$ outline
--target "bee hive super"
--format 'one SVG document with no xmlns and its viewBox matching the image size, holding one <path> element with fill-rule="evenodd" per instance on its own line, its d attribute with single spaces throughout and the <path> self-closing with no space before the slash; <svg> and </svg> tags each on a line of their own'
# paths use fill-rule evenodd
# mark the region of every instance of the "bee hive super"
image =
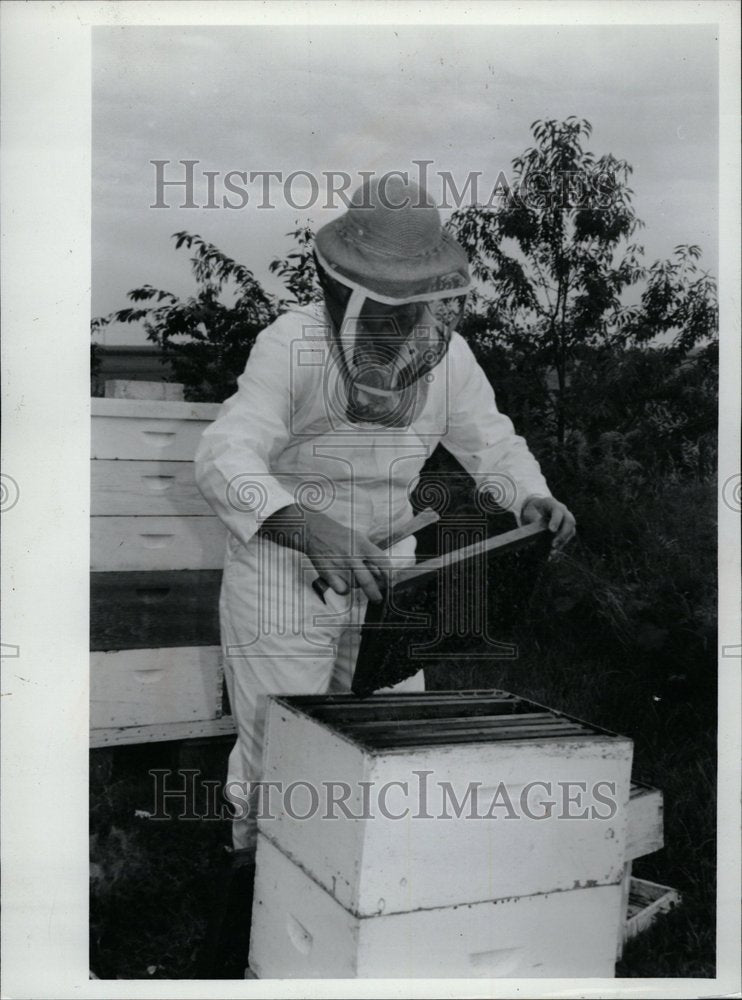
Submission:
<svg viewBox="0 0 742 1000">
<path fill-rule="evenodd" d="M 260 826 L 250 965 L 260 978 L 390 976 L 612 976 L 623 905 L 621 887 L 626 855 L 632 750 L 631 741 L 501 691 L 382 695 L 363 701 L 348 695 L 272 698 L 268 708 L 263 780 L 274 783 Z"/>
</svg>

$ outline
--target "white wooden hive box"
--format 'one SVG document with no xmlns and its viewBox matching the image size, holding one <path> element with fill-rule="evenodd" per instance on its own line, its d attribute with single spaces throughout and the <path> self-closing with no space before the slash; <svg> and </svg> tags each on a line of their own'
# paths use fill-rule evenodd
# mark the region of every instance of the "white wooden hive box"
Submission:
<svg viewBox="0 0 742 1000">
<path fill-rule="evenodd" d="M 268 707 L 263 780 L 282 783 L 283 793 L 271 792 L 269 814 L 259 819 L 260 832 L 351 913 L 361 917 L 618 884 L 622 879 L 626 854 L 632 742 L 500 691 L 381 695 L 362 701 L 349 695 L 270 698 Z M 328 807 L 327 782 L 345 782 L 349 789 L 344 809 Z M 473 783 L 479 783 L 477 807 L 466 806 L 457 819 L 452 797 L 463 804 Z M 567 818 L 562 798 L 565 783 L 579 801 L 565 807 L 571 815 L 588 813 L 585 818 Z M 386 811 L 396 815 L 410 810 L 404 819 L 382 816 L 380 789 L 387 784 Z M 602 805 L 592 794 L 598 785 L 615 805 Z M 532 819 L 520 807 L 524 795 L 531 814 L 545 817 Z M 516 815 L 506 805 L 491 809 L 493 800 L 511 802 Z M 418 790 L 424 779 L 427 795 L 423 805 Z M 547 801 L 558 803 L 549 816 Z M 285 790 L 298 781 L 288 800 Z M 307 786 L 318 789 L 315 801 Z M 393 782 L 407 783 L 407 793 Z"/>
<path fill-rule="evenodd" d="M 91 653 L 90 696 L 90 724 L 92 729 L 107 729 L 113 727 L 142 726 L 164 723 L 214 719 L 219 715 L 221 696 L 219 647 L 202 646 L 196 647 L 102 651 Z"/>
<path fill-rule="evenodd" d="M 617 931 L 621 917 L 621 887 L 615 884 L 548 894 L 366 917 L 352 914 L 269 841 L 260 834 L 249 961 L 252 972 L 260 979 L 303 978 L 364 978 L 407 977 L 504 978 L 613 977 Z"/>
<path fill-rule="evenodd" d="M 92 399 L 91 456 L 91 745 L 97 746 L 233 732 L 232 719 L 221 719 L 222 675 L 218 636 L 208 614 L 209 600 L 215 612 L 218 574 L 223 564 L 227 531 L 196 490 L 193 461 L 200 436 L 219 411 L 219 405 L 140 399 Z M 202 591 L 205 576 L 211 579 L 198 612 L 188 622 L 177 602 Z"/>
<path fill-rule="evenodd" d="M 218 404 L 93 398 L 91 402 L 92 424 L 91 457 L 96 460 L 147 460 L 192 461 L 203 430 L 217 415 L 220 408 Z"/>
</svg>

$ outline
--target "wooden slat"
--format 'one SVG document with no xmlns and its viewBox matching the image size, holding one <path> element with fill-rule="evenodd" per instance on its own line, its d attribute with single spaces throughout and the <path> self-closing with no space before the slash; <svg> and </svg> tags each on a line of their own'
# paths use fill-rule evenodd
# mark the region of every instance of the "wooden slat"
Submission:
<svg viewBox="0 0 742 1000">
<path fill-rule="evenodd" d="M 406 722 L 402 721 L 384 730 L 375 730 L 364 727 L 349 727 L 346 731 L 367 735 L 369 739 L 404 738 L 416 739 L 421 736 L 436 735 L 453 737 L 457 734 L 466 734 L 491 733 L 493 738 L 497 738 L 496 734 L 506 732 L 511 730 L 521 732 L 537 734 L 544 731 L 571 730 L 585 732 L 592 731 L 580 725 L 564 720 L 554 719 L 522 722 L 520 716 L 500 717 L 492 722 L 481 719 L 462 720 L 461 724 L 449 724 L 448 720 L 431 720 L 422 722 L 418 727 L 408 728 Z"/>
<path fill-rule="evenodd" d="M 91 463 L 91 514 L 96 515 L 116 516 L 127 515 L 201 515 L 213 516 L 213 512 L 199 491 L 194 478 L 194 467 L 192 462 L 169 461 L 118 461 L 100 460 Z"/>
<path fill-rule="evenodd" d="M 91 414 L 93 418 L 113 417 L 131 419 L 141 418 L 152 419 L 166 419 L 186 421 L 213 421 L 218 414 L 221 407 L 220 403 L 203 403 L 184 401 L 114 399 L 94 396 L 91 400 Z"/>
<path fill-rule="evenodd" d="M 105 398 L 154 401 L 180 402 L 184 401 L 184 385 L 180 383 L 160 381 L 149 381 L 138 379 L 105 379 Z"/>
<path fill-rule="evenodd" d="M 108 572 L 91 574 L 90 627 L 91 649 L 96 651 L 186 646 L 206 646 L 219 644 L 218 601 L 222 572 L 213 570 L 193 571 L 183 570 L 155 572 Z"/>
<path fill-rule="evenodd" d="M 663 795 L 661 791 L 646 785 L 635 783 L 632 784 L 628 806 L 628 825 L 626 859 L 630 861 L 661 849 L 664 845 L 663 812 Z"/>
<path fill-rule="evenodd" d="M 373 699 L 349 699 L 346 703 L 333 696 L 322 698 L 308 697 L 301 705 L 312 711 L 351 712 L 363 712 L 373 707 L 409 706 L 412 711 L 417 706 L 436 706 L 442 709 L 448 707 L 455 711 L 464 711 L 475 710 L 484 704 L 523 705 L 530 704 L 513 695 L 498 694 L 492 695 L 487 693 L 475 699 L 453 698 L 441 696 L 433 692 L 424 694 L 415 693 L 384 696 L 374 694 Z"/>
<path fill-rule="evenodd" d="M 191 722 L 218 718 L 221 706 L 221 656 L 219 647 L 181 647 L 166 649 L 143 649 L 92 653 L 90 680 L 90 729 Z"/>
<path fill-rule="evenodd" d="M 458 712 L 466 711 L 466 717 L 473 719 L 485 715 L 497 714 L 504 718 L 511 719 L 519 716 L 522 707 L 516 700 L 505 700 L 499 701 L 489 700 L 481 704 L 459 707 L 439 703 L 421 704 L 414 706 L 394 706 L 390 705 L 376 706 L 370 703 L 365 707 L 354 707 L 345 711 L 339 706 L 333 706 L 328 709 L 316 709 L 312 711 L 312 717 L 336 728 L 340 728 L 377 720 L 382 724 L 405 720 L 425 720 L 438 719 L 444 721 L 457 716 Z"/>
<path fill-rule="evenodd" d="M 220 569 L 224 563 L 226 530 L 218 517 L 109 516 L 91 518 L 91 570 L 96 571 L 140 571 L 199 569 Z"/>
<path fill-rule="evenodd" d="M 425 719 L 416 718 L 412 719 L 404 718 L 393 720 L 367 720 L 335 723 L 335 728 L 343 732 L 357 734 L 367 733 L 371 735 L 382 734 L 388 732 L 399 733 L 420 731 L 424 730 L 433 732 L 442 728 L 449 731 L 453 729 L 471 729 L 472 727 L 497 728 L 520 726 L 550 725 L 560 721 L 557 716 L 549 713 L 500 714 L 491 715 L 434 717 Z"/>
<path fill-rule="evenodd" d="M 496 553 L 504 553 L 533 543 L 540 537 L 548 535 L 548 529 L 540 523 L 526 525 L 448 553 L 442 556 L 424 561 L 413 567 L 392 571 L 391 582 L 395 589 L 402 589 L 420 582 L 422 578 L 446 568 L 450 568 L 468 560 Z"/>
<path fill-rule="evenodd" d="M 623 876 L 621 886 L 620 918 L 617 937 L 616 960 L 620 961 L 623 955 L 624 946 L 626 938 L 626 925 L 629 903 L 631 880 L 632 882 L 632 861 L 627 861 L 624 866 Z"/>
<path fill-rule="evenodd" d="M 373 705 L 387 705 L 402 704 L 406 705 L 425 704 L 445 704 L 460 705 L 464 703 L 479 704 L 483 698 L 522 701 L 518 696 L 498 689 L 468 689 L 457 691 L 434 691 L 419 693 L 375 694 L 372 702 L 367 698 L 360 698 L 350 693 L 315 695 L 284 696 L 291 706 L 303 710 L 310 710 L 315 707 L 352 709 L 356 708 L 364 710 Z"/>
<path fill-rule="evenodd" d="M 103 728 L 90 730 L 90 748 L 179 740 L 195 738 L 204 738 L 234 734 L 237 730 L 232 716 L 225 716 L 215 719 L 176 723 Z"/>
<path fill-rule="evenodd" d="M 432 736 L 426 739 L 411 740 L 403 742 L 383 742 L 357 741 L 371 751 L 387 753 L 398 751 L 413 750 L 426 747 L 447 747 L 466 744 L 483 744 L 494 742 L 498 744 L 520 743 L 529 743 L 534 741 L 534 736 L 527 734 L 513 732 L 498 737 L 495 742 L 480 734 L 458 738 L 454 740 L 449 736 Z M 543 734 L 538 737 L 538 742 L 544 744 L 565 741 L 582 744 L 586 742 L 594 742 L 600 738 L 597 734 L 587 733 L 581 730 L 572 732 L 562 732 L 551 734 Z"/>
<path fill-rule="evenodd" d="M 515 727 L 460 729 L 445 730 L 436 728 L 427 733 L 409 734 L 402 733 L 382 735 L 364 734 L 354 734 L 354 739 L 368 746 L 379 749 L 393 749 L 406 747 L 461 743 L 466 742 L 496 742 L 518 740 L 536 740 L 551 741 L 555 739 L 582 737 L 594 737 L 598 735 L 580 726 L 555 723 L 554 724 L 534 727 Z"/>
</svg>

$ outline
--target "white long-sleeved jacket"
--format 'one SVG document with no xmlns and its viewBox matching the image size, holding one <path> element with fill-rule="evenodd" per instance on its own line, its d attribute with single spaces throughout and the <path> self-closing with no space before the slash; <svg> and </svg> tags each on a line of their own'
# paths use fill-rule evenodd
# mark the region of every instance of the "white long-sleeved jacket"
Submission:
<svg viewBox="0 0 742 1000">
<path fill-rule="evenodd" d="M 424 462 L 440 441 L 460 462 L 480 488 L 490 491 L 519 517 L 527 495 L 551 496 L 546 482 L 524 439 L 516 434 L 509 418 L 498 411 L 493 390 L 464 338 L 454 333 L 447 355 L 420 386 L 420 394 L 409 428 L 349 424 L 345 417 L 345 389 L 328 338 L 329 320 L 323 306 L 285 313 L 258 335 L 235 394 L 223 403 L 219 416 L 204 432 L 195 458 L 197 483 L 204 496 L 231 533 L 230 552 L 236 559 L 267 516 L 298 500 L 358 529 L 382 535 L 411 511 L 409 500 Z"/>
</svg>

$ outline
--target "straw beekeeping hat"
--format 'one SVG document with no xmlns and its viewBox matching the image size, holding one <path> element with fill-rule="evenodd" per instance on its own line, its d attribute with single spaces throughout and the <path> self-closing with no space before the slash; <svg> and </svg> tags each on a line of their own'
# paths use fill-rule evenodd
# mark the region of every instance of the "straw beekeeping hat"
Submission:
<svg viewBox="0 0 742 1000">
<path fill-rule="evenodd" d="M 442 227 L 439 212 L 423 189 L 395 174 L 390 174 L 368 180 L 354 193 L 347 211 L 321 228 L 315 236 L 315 248 L 319 261 L 329 274 L 350 288 L 362 288 L 382 302 L 411 301 L 465 294 L 470 285 L 467 257 L 462 247 Z"/>
</svg>

